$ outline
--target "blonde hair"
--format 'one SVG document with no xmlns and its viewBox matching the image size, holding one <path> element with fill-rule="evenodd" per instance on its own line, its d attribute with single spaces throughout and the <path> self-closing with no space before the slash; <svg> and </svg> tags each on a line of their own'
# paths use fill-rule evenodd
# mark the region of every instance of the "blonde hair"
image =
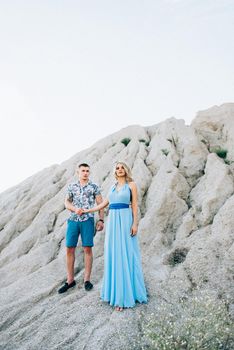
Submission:
<svg viewBox="0 0 234 350">
<path fill-rule="evenodd" d="M 114 168 L 114 175 L 117 180 L 116 172 L 116 168 L 118 164 L 122 165 L 124 167 L 126 180 L 128 182 L 132 182 L 133 180 L 130 168 L 129 167 L 127 164 L 121 161 L 119 161 L 115 163 Z"/>
</svg>

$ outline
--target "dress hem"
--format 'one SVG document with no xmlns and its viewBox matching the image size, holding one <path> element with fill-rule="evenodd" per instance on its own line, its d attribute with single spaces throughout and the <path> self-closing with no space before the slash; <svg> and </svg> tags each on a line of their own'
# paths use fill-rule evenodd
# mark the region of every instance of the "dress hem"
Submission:
<svg viewBox="0 0 234 350">
<path fill-rule="evenodd" d="M 115 306 L 114 307 L 116 306 L 126 308 L 133 308 L 137 305 L 136 304 L 140 303 L 138 304 L 147 304 L 148 302 L 148 300 L 144 301 L 135 300 L 135 303 L 130 306 L 121 305 L 110 303 L 110 300 L 106 300 L 101 297 L 101 299 L 102 301 L 107 303 L 111 306 Z"/>
</svg>

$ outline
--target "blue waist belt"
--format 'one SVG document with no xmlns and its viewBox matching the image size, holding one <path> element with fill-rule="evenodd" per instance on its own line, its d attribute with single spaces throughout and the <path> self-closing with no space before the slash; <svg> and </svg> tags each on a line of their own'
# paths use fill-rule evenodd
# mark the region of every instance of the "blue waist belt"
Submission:
<svg viewBox="0 0 234 350">
<path fill-rule="evenodd" d="M 113 203 L 109 205 L 109 209 L 118 209 L 129 208 L 129 204 L 123 203 Z"/>
</svg>

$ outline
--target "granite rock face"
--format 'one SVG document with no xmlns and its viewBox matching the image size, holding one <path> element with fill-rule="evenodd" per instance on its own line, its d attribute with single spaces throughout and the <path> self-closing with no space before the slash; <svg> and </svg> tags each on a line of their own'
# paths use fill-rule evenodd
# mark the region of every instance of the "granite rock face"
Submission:
<svg viewBox="0 0 234 350">
<path fill-rule="evenodd" d="M 218 298 L 223 298 L 229 302 L 230 310 L 234 309 L 234 291 L 233 286 L 234 264 L 234 182 L 233 174 L 234 150 L 234 104 L 226 104 L 199 113 L 190 126 L 186 126 L 183 120 L 172 118 L 151 127 L 130 126 L 101 140 L 88 149 L 78 153 L 68 160 L 59 165 L 54 165 L 45 169 L 16 186 L 0 194 L 0 312 L 1 316 L 0 333 L 0 349 L 8 350 L 75 349 L 126 349 L 132 346 L 131 342 L 139 332 L 139 317 L 151 313 L 155 304 L 165 297 L 167 290 L 177 290 L 178 294 L 189 295 L 194 288 L 210 289 L 216 293 Z M 94 289 L 87 293 L 83 287 L 83 253 L 81 247 L 77 247 L 75 267 L 77 286 L 63 295 L 58 295 L 57 290 L 66 278 L 64 238 L 68 213 L 64 207 L 64 198 L 68 183 L 75 179 L 75 169 L 78 162 L 88 162 L 91 166 L 91 178 L 102 187 L 103 198 L 107 195 L 109 188 L 114 181 L 113 174 L 113 164 L 119 160 L 124 160 L 129 164 L 138 187 L 139 201 L 139 240 L 141 247 L 143 268 L 150 303 L 119 313 L 108 305 L 101 302 L 99 296 L 103 271 L 104 232 L 99 232 L 95 238 L 94 259 L 92 275 Z M 225 157 L 217 155 L 217 151 L 228 151 Z M 131 141 L 126 145 L 120 141 L 128 137 Z"/>
</svg>

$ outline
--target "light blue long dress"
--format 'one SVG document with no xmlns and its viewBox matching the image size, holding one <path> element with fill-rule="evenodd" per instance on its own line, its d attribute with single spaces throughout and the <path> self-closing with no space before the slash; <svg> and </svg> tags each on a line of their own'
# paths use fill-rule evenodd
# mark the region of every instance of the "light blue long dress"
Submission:
<svg viewBox="0 0 234 350">
<path fill-rule="evenodd" d="M 142 271 L 140 251 L 139 248 L 137 235 L 133 236 L 130 235 L 133 219 L 131 207 L 127 207 L 130 203 L 130 186 L 126 183 L 117 191 L 115 184 L 109 192 L 109 214 L 107 223 L 104 250 L 104 275 L 101 293 L 101 299 L 113 306 L 126 307 L 134 307 L 136 302 L 145 303 L 147 302 L 147 295 Z M 116 209 L 110 209 L 113 207 L 125 206 L 124 208 Z"/>
</svg>

